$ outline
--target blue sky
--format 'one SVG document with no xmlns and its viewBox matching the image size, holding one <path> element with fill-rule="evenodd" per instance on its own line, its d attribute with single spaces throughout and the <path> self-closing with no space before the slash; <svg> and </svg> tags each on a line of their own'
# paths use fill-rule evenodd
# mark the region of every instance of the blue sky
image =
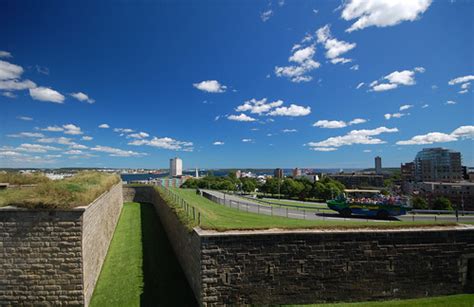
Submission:
<svg viewBox="0 0 474 307">
<path fill-rule="evenodd" d="M 49 167 L 78 166 L 159 168 L 168 166 L 168 159 L 176 155 L 184 159 L 184 167 L 291 167 L 344 168 L 372 166 L 375 155 L 382 156 L 384 166 L 397 166 L 402 162 L 411 161 L 419 150 L 426 147 L 444 147 L 462 151 L 464 165 L 474 166 L 474 99 L 471 85 L 474 81 L 474 1 L 390 1 L 386 0 L 348 1 L 275 1 L 117 1 L 100 3 L 63 1 L 2 1 L 0 5 L 0 109 L 0 167 Z"/>
</svg>

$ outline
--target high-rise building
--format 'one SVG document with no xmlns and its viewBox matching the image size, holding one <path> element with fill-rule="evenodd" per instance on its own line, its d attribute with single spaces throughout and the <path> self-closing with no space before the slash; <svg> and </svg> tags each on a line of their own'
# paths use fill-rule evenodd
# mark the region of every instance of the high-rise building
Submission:
<svg viewBox="0 0 474 307">
<path fill-rule="evenodd" d="M 415 165 L 415 180 L 418 181 L 443 182 L 450 182 L 462 180 L 462 176 L 461 153 L 442 148 L 425 148 L 416 155 L 414 163 Z"/>
<path fill-rule="evenodd" d="M 174 177 L 181 176 L 182 176 L 182 161 L 180 158 L 176 157 L 171 159 L 170 160 L 170 176 Z"/>
<path fill-rule="evenodd" d="M 293 178 L 297 178 L 302 176 L 302 170 L 298 168 L 294 168 L 296 169 L 293 169 L 293 174 L 292 172 Z"/>
<path fill-rule="evenodd" d="M 380 156 L 376 156 L 378 157 L 375 157 L 375 172 L 377 175 L 381 175 L 382 173 L 382 160 Z"/>
<path fill-rule="evenodd" d="M 274 177 L 277 178 L 281 178 L 279 179 L 283 178 L 283 169 L 279 168 L 276 168 L 274 171 Z"/>
</svg>

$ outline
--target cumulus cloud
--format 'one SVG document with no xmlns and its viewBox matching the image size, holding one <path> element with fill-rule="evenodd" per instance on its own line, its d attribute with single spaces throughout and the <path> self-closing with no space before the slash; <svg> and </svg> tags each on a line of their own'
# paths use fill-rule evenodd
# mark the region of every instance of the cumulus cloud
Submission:
<svg viewBox="0 0 474 307">
<path fill-rule="evenodd" d="M 313 148 L 322 148 L 324 147 L 335 148 L 343 146 L 347 146 L 357 144 L 382 144 L 386 142 L 378 138 L 373 137 L 379 135 L 383 133 L 393 133 L 398 132 L 397 128 L 378 127 L 374 129 L 352 130 L 348 134 L 341 136 L 331 137 L 325 140 L 317 142 L 311 142 L 307 144 L 309 146 Z"/>
<path fill-rule="evenodd" d="M 308 82 L 312 80 L 312 77 L 308 75 L 309 72 L 320 67 L 320 63 L 313 59 L 316 51 L 316 46 L 312 45 L 305 47 L 300 44 L 295 44 L 292 49 L 293 54 L 288 58 L 288 62 L 295 63 L 295 65 L 283 66 L 276 66 L 274 70 L 276 76 L 281 77 L 286 77 L 292 82 L 298 83 L 303 82 Z M 305 42 L 311 40 L 311 36 L 310 36 L 302 40 Z"/>
<path fill-rule="evenodd" d="M 83 136 L 81 139 L 85 141 L 89 141 L 93 140 L 93 137 L 89 136 Z"/>
<path fill-rule="evenodd" d="M 64 128 L 57 126 L 49 126 L 45 128 L 40 129 L 43 131 L 56 132 L 60 132 L 64 131 Z"/>
<path fill-rule="evenodd" d="M 56 138 L 42 138 L 37 140 L 38 142 L 43 143 L 55 143 L 65 145 L 71 145 L 75 144 L 70 138 L 64 137 L 58 137 Z"/>
<path fill-rule="evenodd" d="M 99 125 L 98 127 L 103 129 L 107 129 L 111 127 L 109 125 L 104 123 L 104 124 Z"/>
<path fill-rule="evenodd" d="M 29 91 L 30 96 L 35 100 L 52 102 L 54 103 L 58 103 L 62 104 L 64 102 L 65 98 L 63 95 L 56 91 L 50 88 L 44 87 L 37 87 L 35 88 L 30 88 Z"/>
<path fill-rule="evenodd" d="M 198 89 L 205 92 L 214 93 L 222 93 L 226 91 L 227 87 L 227 86 L 221 84 L 216 80 L 206 80 L 208 81 L 203 81 L 198 83 L 194 83 L 193 86 Z"/>
<path fill-rule="evenodd" d="M 350 67 L 351 70 L 355 70 L 355 71 L 359 70 L 359 67 L 361 67 L 357 64 L 354 65 Z"/>
<path fill-rule="evenodd" d="M 32 121 L 33 119 L 32 117 L 24 116 L 18 116 L 17 118 L 24 121 Z"/>
<path fill-rule="evenodd" d="M 323 45 L 326 50 L 325 56 L 334 64 L 343 63 L 341 64 L 347 63 L 352 61 L 352 59 L 348 59 L 340 56 L 356 47 L 356 43 L 350 43 L 343 41 L 338 40 L 332 37 L 330 30 L 330 25 L 325 25 L 324 27 L 320 28 L 316 31 L 317 41 Z"/>
<path fill-rule="evenodd" d="M 396 112 L 398 113 L 391 113 L 393 114 L 388 113 L 384 115 L 385 119 L 390 120 L 388 119 L 395 118 L 400 118 L 407 115 L 408 114 L 402 113 Z"/>
<path fill-rule="evenodd" d="M 12 98 L 13 99 L 17 97 L 18 96 L 11 92 L 2 92 L 1 95 L 8 98 Z"/>
<path fill-rule="evenodd" d="M 292 104 L 288 107 L 279 107 L 268 113 L 267 114 L 267 115 L 272 116 L 285 116 L 296 117 L 309 115 L 311 113 L 311 109 L 309 106 L 307 107 Z"/>
<path fill-rule="evenodd" d="M 294 133 L 298 131 L 299 130 L 293 129 L 283 129 L 282 132 L 285 133 Z"/>
<path fill-rule="evenodd" d="M 1 90 L 12 91 L 31 89 L 36 87 L 35 83 L 29 80 L 19 80 L 15 79 L 9 80 L 1 80 L 0 78 L 0 88 Z M 14 98 L 11 93 L 7 94 L 2 94 L 10 98 Z"/>
<path fill-rule="evenodd" d="M 227 116 L 228 119 L 233 121 L 250 122 L 256 121 L 256 119 L 249 116 L 243 113 L 239 114 L 241 115 L 231 115 Z"/>
<path fill-rule="evenodd" d="M 9 62 L 0 60 L 0 80 L 4 80 L 19 79 L 25 70 L 20 66 L 10 63 Z"/>
<path fill-rule="evenodd" d="M 123 133 L 131 133 L 135 131 L 133 129 L 125 128 L 114 128 L 113 132 L 114 130 L 114 132 Z"/>
<path fill-rule="evenodd" d="M 474 75 L 465 75 L 467 76 L 458 77 L 453 79 L 448 82 L 449 85 L 453 85 L 461 83 L 465 83 L 474 80 Z"/>
<path fill-rule="evenodd" d="M 310 150 L 322 152 L 328 152 L 335 151 L 338 149 L 334 147 L 311 147 Z"/>
<path fill-rule="evenodd" d="M 140 146 L 145 145 L 164 149 L 182 151 L 193 151 L 193 142 L 180 141 L 167 137 L 157 138 L 159 137 L 154 137 L 150 140 L 138 139 L 128 143 L 128 145 Z"/>
<path fill-rule="evenodd" d="M 81 128 L 73 124 L 67 124 L 62 126 L 64 128 L 64 132 L 65 134 L 74 135 L 79 135 L 83 134 L 83 131 L 82 133 Z"/>
<path fill-rule="evenodd" d="M 62 150 L 59 148 L 47 145 L 35 144 L 23 143 L 25 144 L 21 144 L 18 148 L 17 146 L 16 150 L 19 151 L 34 153 L 44 153 L 48 151 L 51 151 Z"/>
<path fill-rule="evenodd" d="M 445 104 L 448 105 L 454 105 L 458 103 L 456 101 L 448 100 L 448 102 L 447 100 Z"/>
<path fill-rule="evenodd" d="M 149 137 L 149 134 L 145 132 L 139 132 L 137 133 L 130 134 L 126 137 L 129 138 L 141 139 Z"/>
<path fill-rule="evenodd" d="M 397 88 L 402 85 L 405 86 L 411 86 L 416 84 L 415 77 L 415 73 L 422 73 L 426 70 L 422 67 L 416 67 L 412 70 L 395 71 L 381 78 L 384 81 L 377 80 L 373 81 L 370 85 L 372 91 L 384 91 L 391 90 Z M 383 81 L 385 83 L 379 83 Z"/>
<path fill-rule="evenodd" d="M 254 140 L 245 138 L 241 140 L 243 141 L 241 142 L 245 142 L 248 143 L 246 142 L 251 142 Z"/>
<path fill-rule="evenodd" d="M 319 120 L 313 124 L 314 127 L 318 127 L 322 128 L 331 129 L 343 128 L 348 126 L 351 125 L 361 124 L 367 122 L 367 120 L 365 119 L 360 118 L 356 118 L 348 122 L 343 121 L 339 120 Z"/>
<path fill-rule="evenodd" d="M 25 132 L 20 132 L 22 133 L 12 134 L 7 135 L 8 137 L 21 138 L 27 137 L 30 138 L 41 138 L 45 136 L 41 133 Z"/>
<path fill-rule="evenodd" d="M 70 95 L 74 98 L 82 102 L 86 102 L 90 104 L 92 104 L 96 101 L 95 100 L 91 98 L 86 94 L 82 92 L 78 92 L 76 93 L 71 93 Z"/>
<path fill-rule="evenodd" d="M 213 142 L 213 145 L 220 146 L 220 145 L 224 145 L 225 143 L 221 141 L 217 141 Z"/>
<path fill-rule="evenodd" d="M 415 21 L 428 9 L 432 1 L 430 0 L 367 0 L 349 0 L 343 4 L 341 15 L 342 18 L 347 21 L 355 19 L 357 20 L 345 31 L 350 32 L 363 29 L 371 26 L 382 27 L 393 26 L 405 21 Z"/>
<path fill-rule="evenodd" d="M 356 87 L 356 89 L 358 89 L 362 87 L 362 85 L 363 87 L 365 83 L 364 82 L 360 82 Z"/>
<path fill-rule="evenodd" d="M 437 132 L 431 132 L 423 135 L 419 135 L 415 136 L 408 140 L 403 140 L 396 143 L 398 145 L 423 145 L 437 143 L 451 142 L 456 141 L 460 139 L 474 139 L 474 126 L 470 125 L 466 126 L 461 126 L 456 129 L 449 134 Z"/>
<path fill-rule="evenodd" d="M 0 51 L 0 58 L 11 58 L 12 56 L 10 52 L 4 51 Z"/>
<path fill-rule="evenodd" d="M 251 100 L 245 101 L 243 105 L 239 105 L 235 110 L 238 112 L 243 112 L 250 111 L 250 113 L 254 114 L 258 114 L 260 115 L 268 112 L 273 108 L 281 106 L 284 102 L 282 100 L 278 100 L 273 102 L 268 102 L 267 104 L 267 98 L 264 98 L 260 100 L 253 98 Z"/>
<path fill-rule="evenodd" d="M 147 154 L 137 152 L 124 150 L 107 146 L 103 146 L 99 145 L 92 148 L 90 149 L 94 151 L 109 153 L 109 156 L 120 157 L 129 157 L 134 156 L 132 157 L 143 156 Z"/>
</svg>

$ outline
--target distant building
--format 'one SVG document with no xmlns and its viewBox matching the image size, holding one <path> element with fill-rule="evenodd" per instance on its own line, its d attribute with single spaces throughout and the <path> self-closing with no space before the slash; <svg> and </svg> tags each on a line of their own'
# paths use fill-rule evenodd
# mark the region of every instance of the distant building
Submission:
<svg viewBox="0 0 474 307">
<path fill-rule="evenodd" d="M 402 163 L 400 168 L 401 172 L 401 191 L 407 194 L 411 194 L 413 191 L 413 184 L 415 180 L 415 163 L 413 162 L 409 162 L 404 164 L 403 165 Z"/>
<path fill-rule="evenodd" d="M 235 173 L 236 178 L 241 178 L 242 177 L 242 173 L 241 170 L 237 170 Z"/>
<path fill-rule="evenodd" d="M 292 174 L 293 178 L 297 178 L 302 176 L 302 170 L 298 168 L 294 168 L 296 169 L 293 169 L 293 173 Z"/>
<path fill-rule="evenodd" d="M 283 178 L 283 169 L 279 168 L 278 168 L 274 170 L 274 177 L 277 178 L 281 178 L 279 179 Z"/>
<path fill-rule="evenodd" d="M 453 182 L 462 180 L 462 173 L 461 156 L 460 152 L 457 152 L 442 148 L 425 148 L 416 155 L 414 163 L 415 165 L 415 180 L 419 182 L 421 181 L 438 182 Z"/>
<path fill-rule="evenodd" d="M 474 210 L 474 182 L 458 182 L 454 183 L 442 182 L 421 182 L 417 184 L 417 188 L 419 192 L 420 196 L 426 199 L 430 204 L 435 201 L 439 197 L 444 197 L 449 199 L 452 203 L 454 208 L 458 207 L 459 211 L 464 207 L 465 210 Z"/>
<path fill-rule="evenodd" d="M 170 160 L 170 176 L 175 177 L 182 176 L 182 161 L 180 158 L 176 157 L 171 159 Z"/>
<path fill-rule="evenodd" d="M 309 181 L 313 183 L 319 181 L 322 176 L 322 174 L 312 173 L 308 173 L 304 174 L 300 177 L 308 179 Z"/>
<path fill-rule="evenodd" d="M 382 173 L 382 160 L 380 156 L 376 156 L 378 157 L 375 157 L 375 172 L 377 175 L 381 175 Z"/>
<path fill-rule="evenodd" d="M 384 179 L 382 175 L 376 175 L 354 174 L 331 174 L 327 176 L 340 182 L 343 183 L 346 188 L 354 188 L 375 187 L 384 187 Z"/>
<path fill-rule="evenodd" d="M 199 178 L 199 171 L 197 167 L 196 166 L 195 173 L 195 178 Z"/>
</svg>

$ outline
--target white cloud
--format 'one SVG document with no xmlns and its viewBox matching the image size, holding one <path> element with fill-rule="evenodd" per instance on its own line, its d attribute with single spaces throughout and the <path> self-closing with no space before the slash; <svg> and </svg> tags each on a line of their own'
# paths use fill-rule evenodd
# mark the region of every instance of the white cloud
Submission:
<svg viewBox="0 0 474 307">
<path fill-rule="evenodd" d="M 35 83 L 29 80 L 19 80 L 15 79 L 7 80 L 1 80 L 0 78 L 0 89 L 2 90 L 13 91 L 31 89 L 36 87 Z M 12 98 L 10 95 L 6 97 L 8 97 Z"/>
<path fill-rule="evenodd" d="M 252 139 L 248 139 L 244 138 L 243 140 L 242 138 L 242 142 L 252 142 L 253 140 Z"/>
<path fill-rule="evenodd" d="M 465 83 L 474 80 L 474 75 L 465 75 L 467 76 L 458 77 L 453 79 L 448 82 L 449 85 L 453 85 L 461 83 Z"/>
<path fill-rule="evenodd" d="M 334 120 L 319 120 L 313 124 L 313 126 L 323 128 L 332 129 L 343 128 L 348 126 L 351 125 L 361 124 L 367 122 L 367 120 L 365 119 L 359 118 L 355 118 L 347 123 L 347 122 L 339 120 L 340 121 Z"/>
<path fill-rule="evenodd" d="M 37 140 L 38 142 L 43 143 L 55 143 L 65 145 L 71 145 L 75 144 L 70 138 L 64 137 L 59 137 L 57 138 L 42 138 Z"/>
<path fill-rule="evenodd" d="M 296 83 L 304 82 L 308 82 L 312 80 L 312 76 L 306 75 L 311 71 L 320 67 L 320 63 L 314 60 L 313 57 L 316 51 L 316 47 L 313 45 L 308 46 L 304 48 L 299 43 L 292 48 L 293 53 L 288 59 L 289 62 L 297 63 L 297 65 L 283 66 L 276 66 L 274 70 L 277 77 L 285 77 Z"/>
<path fill-rule="evenodd" d="M 213 145 L 219 146 L 220 145 L 224 145 L 225 143 L 221 141 L 216 141 L 212 143 L 214 144 Z"/>
<path fill-rule="evenodd" d="M 310 150 L 322 152 L 330 152 L 335 151 L 338 149 L 334 147 L 311 147 Z"/>
<path fill-rule="evenodd" d="M 157 138 L 159 137 L 154 137 L 150 140 L 138 139 L 128 143 L 128 145 L 140 146 L 145 145 L 164 149 L 173 150 L 189 151 L 193 151 L 193 142 L 180 141 L 167 137 Z"/>
<path fill-rule="evenodd" d="M 11 92 L 2 92 L 1 95 L 8 98 L 12 98 L 13 99 L 17 97 L 18 96 Z"/>
<path fill-rule="evenodd" d="M 18 116 L 17 118 L 24 121 L 32 121 L 33 119 L 33 118 L 25 116 Z"/>
<path fill-rule="evenodd" d="M 340 121 L 332 120 L 333 121 L 325 120 L 319 120 L 313 124 L 313 126 L 323 128 L 327 128 L 331 129 L 340 128 L 346 127 L 347 125 L 344 121 Z"/>
<path fill-rule="evenodd" d="M 429 107 L 429 104 L 425 104 L 420 108 L 425 108 Z"/>
<path fill-rule="evenodd" d="M 0 51 L 0 58 L 12 58 L 12 56 L 10 52 L 4 51 Z"/>
<path fill-rule="evenodd" d="M 203 81 L 198 83 L 194 83 L 193 86 L 199 90 L 211 93 L 222 93 L 226 91 L 227 87 L 227 86 L 221 84 L 216 80 L 206 80 L 208 81 Z"/>
<path fill-rule="evenodd" d="M 454 105 L 458 103 L 456 101 L 448 100 L 448 102 L 447 100 L 445 104 L 448 105 Z"/>
<path fill-rule="evenodd" d="M 65 134 L 74 135 L 79 135 L 83 134 L 80 127 L 76 126 L 73 124 L 68 124 L 61 126 L 64 128 L 64 132 Z"/>
<path fill-rule="evenodd" d="M 75 93 L 71 93 L 70 95 L 74 98 L 82 102 L 86 102 L 92 104 L 96 101 L 95 100 L 91 98 L 86 94 L 82 92 L 79 92 Z"/>
<path fill-rule="evenodd" d="M 134 130 L 127 128 L 114 128 L 113 130 L 114 132 L 123 133 L 130 133 L 134 132 Z"/>
<path fill-rule="evenodd" d="M 366 83 L 363 82 L 359 83 L 356 87 L 356 89 L 358 89 L 362 87 L 362 86 Z"/>
<path fill-rule="evenodd" d="M 132 138 L 141 139 L 149 137 L 149 134 L 145 132 L 140 132 L 138 133 L 129 134 L 127 137 L 128 138 Z"/>
<path fill-rule="evenodd" d="M 109 125 L 104 123 L 104 124 L 99 125 L 98 127 L 103 129 L 107 129 L 111 127 Z"/>
<path fill-rule="evenodd" d="M 382 144 L 386 142 L 378 138 L 372 137 L 379 135 L 383 133 L 393 133 L 398 132 L 397 128 L 378 127 L 370 130 L 366 129 L 360 130 L 351 130 L 348 134 L 341 136 L 331 137 L 323 141 L 317 142 L 312 142 L 308 143 L 309 146 L 317 148 L 320 147 L 331 147 L 336 148 L 336 147 L 352 145 L 357 144 Z"/>
<path fill-rule="evenodd" d="M 267 10 L 261 13 L 260 17 L 263 22 L 265 22 L 269 20 L 273 14 L 273 12 L 270 8 L 269 10 Z"/>
<path fill-rule="evenodd" d="M 408 114 L 403 113 L 400 113 L 396 112 L 398 113 L 394 113 L 392 114 L 388 113 L 384 115 L 385 119 L 390 120 L 388 119 L 395 118 L 400 118 L 407 115 Z"/>
<path fill-rule="evenodd" d="M 399 111 L 402 111 L 407 110 L 413 107 L 413 105 L 407 105 L 409 104 L 400 106 Z"/>
<path fill-rule="evenodd" d="M 357 64 L 354 65 L 350 67 L 351 70 L 355 70 L 355 71 L 359 70 L 359 67 L 361 67 Z"/>
<path fill-rule="evenodd" d="M 463 83 L 461 86 L 461 90 L 457 93 L 463 94 L 467 93 L 469 90 L 470 86 L 470 82 L 465 82 L 467 83 Z"/>
<path fill-rule="evenodd" d="M 29 152 L 36 153 L 44 153 L 48 151 L 61 150 L 60 148 L 55 147 L 46 145 L 34 144 L 25 143 L 23 144 L 16 148 L 17 151 Z"/>
<path fill-rule="evenodd" d="M 311 109 L 308 105 L 308 107 L 299 106 L 299 105 L 292 104 L 288 107 L 279 107 L 268 113 L 267 114 L 267 115 L 272 116 L 290 116 L 292 117 L 305 116 L 311 113 Z"/>
<path fill-rule="evenodd" d="M 257 114 L 261 115 L 261 114 L 269 112 L 273 108 L 281 106 L 284 102 L 281 100 L 279 100 L 272 102 L 267 103 L 267 98 L 264 98 L 260 100 L 253 98 L 251 100 L 245 101 L 243 105 L 238 106 L 235 110 L 235 111 L 240 112 L 251 111 L 249 112 L 253 114 Z"/>
<path fill-rule="evenodd" d="M 344 20 L 350 21 L 348 20 L 358 19 L 345 31 L 350 32 L 363 29 L 371 26 L 382 27 L 393 26 L 405 21 L 414 21 L 429 8 L 432 1 L 430 0 L 349 0 L 343 4 L 341 16 Z"/>
<path fill-rule="evenodd" d="M 89 136 L 83 136 L 81 139 L 85 141 L 89 141 L 93 140 L 93 137 Z"/>
<path fill-rule="evenodd" d="M 14 134 L 7 135 L 8 137 L 21 138 L 25 137 L 36 138 L 42 138 L 45 136 L 41 133 L 25 132 L 20 132 L 22 133 Z"/>
<path fill-rule="evenodd" d="M 416 84 L 415 79 L 415 73 L 422 73 L 426 70 L 422 67 L 416 67 L 412 70 L 395 71 L 381 78 L 388 81 L 388 83 L 381 83 L 377 80 L 373 81 L 370 85 L 372 91 L 382 91 L 391 90 L 396 88 L 401 85 L 410 86 Z"/>
<path fill-rule="evenodd" d="M 332 64 L 343 63 L 347 63 L 352 61 L 352 59 L 348 59 L 340 57 L 342 54 L 346 53 L 356 47 L 356 43 L 350 43 L 343 41 L 338 40 L 332 37 L 330 30 L 330 25 L 325 25 L 324 27 L 320 28 L 316 31 L 317 41 L 322 44 L 326 50 L 326 55 L 325 53 L 326 58 L 330 59 Z"/>
<path fill-rule="evenodd" d="M 298 131 L 299 130 L 293 129 L 283 129 L 282 132 L 285 133 L 294 133 Z"/>
<path fill-rule="evenodd" d="M 43 131 L 56 132 L 60 132 L 64 131 L 64 128 L 57 126 L 49 126 L 45 128 L 40 129 Z"/>
<path fill-rule="evenodd" d="M 229 120 L 236 121 L 247 122 L 251 122 L 256 121 L 256 119 L 249 116 L 243 113 L 239 114 L 241 115 L 230 115 L 227 117 Z"/>
<path fill-rule="evenodd" d="M 63 154 L 70 155 L 80 155 L 84 153 L 80 150 L 70 150 L 62 153 L 65 153 Z"/>
<path fill-rule="evenodd" d="M 373 151 L 369 149 L 368 149 L 363 150 L 364 153 L 369 153 Z"/>
<path fill-rule="evenodd" d="M 438 132 L 431 132 L 423 135 L 419 135 L 415 136 L 408 140 L 399 141 L 395 144 L 400 145 L 424 145 L 428 144 L 449 142 L 456 141 L 460 139 L 474 139 L 474 126 L 461 126 L 453 131 L 451 134 L 442 133 Z"/>
<path fill-rule="evenodd" d="M 24 71 L 22 67 L 5 61 L 0 60 L 0 80 L 7 80 L 16 79 L 20 78 Z"/>
<path fill-rule="evenodd" d="M 34 100 L 45 101 L 46 101 L 63 104 L 65 98 L 63 95 L 56 91 L 50 88 L 44 87 L 37 87 L 35 88 L 30 88 L 29 91 L 30 95 Z"/>
<path fill-rule="evenodd" d="M 77 144 L 75 143 L 69 146 L 71 147 L 68 148 L 73 149 L 88 149 L 88 147 L 84 145 L 80 144 Z"/>
<path fill-rule="evenodd" d="M 109 156 L 120 157 L 129 157 L 134 156 L 134 157 L 146 155 L 147 154 L 137 152 L 124 150 L 107 146 L 103 146 L 99 145 L 92 148 L 91 149 L 91 150 L 101 152 L 109 153 Z"/>
</svg>

